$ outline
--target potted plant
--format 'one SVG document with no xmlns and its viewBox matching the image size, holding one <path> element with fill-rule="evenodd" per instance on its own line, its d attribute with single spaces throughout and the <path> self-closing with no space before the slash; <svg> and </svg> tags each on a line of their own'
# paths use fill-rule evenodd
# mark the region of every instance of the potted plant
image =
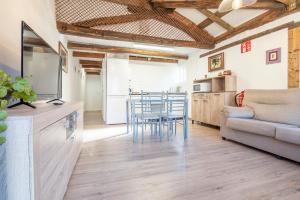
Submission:
<svg viewBox="0 0 300 200">
<path fill-rule="evenodd" d="M 6 139 L 4 134 L 8 127 L 5 121 L 8 115 L 6 110 L 8 103 L 11 99 L 21 99 L 25 102 L 29 103 L 35 101 L 37 97 L 36 93 L 32 89 L 32 88 L 26 80 L 20 77 L 18 77 L 13 81 L 11 77 L 7 73 L 0 69 L 0 181 L 0 199 L 6 199 L 6 174 L 5 165 L 6 161 L 5 150 L 5 145 Z"/>
</svg>

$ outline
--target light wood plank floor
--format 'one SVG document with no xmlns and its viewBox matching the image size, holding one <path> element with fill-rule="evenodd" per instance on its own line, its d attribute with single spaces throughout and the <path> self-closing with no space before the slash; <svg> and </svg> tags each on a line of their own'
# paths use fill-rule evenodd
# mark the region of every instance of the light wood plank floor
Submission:
<svg viewBox="0 0 300 200">
<path fill-rule="evenodd" d="M 247 199 L 251 200 L 286 199 L 296 200 L 300 199 L 300 165 L 287 160 L 279 160 L 269 154 L 235 143 L 221 140 L 217 130 L 197 125 L 190 125 L 190 138 L 185 143 L 182 139 L 182 134 L 178 134 L 174 141 L 161 143 L 150 137 L 146 138 L 146 144 L 133 144 L 131 135 L 125 135 L 102 140 L 88 142 L 84 144 L 83 149 L 69 184 L 68 190 L 65 197 L 66 200 L 148 200 L 188 200 L 192 199 L 199 200 L 242 200 Z"/>
</svg>

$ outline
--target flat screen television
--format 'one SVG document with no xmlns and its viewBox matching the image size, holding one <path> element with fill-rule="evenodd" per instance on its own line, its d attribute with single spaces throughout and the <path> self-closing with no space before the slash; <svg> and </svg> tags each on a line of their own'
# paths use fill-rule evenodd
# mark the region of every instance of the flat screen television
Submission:
<svg viewBox="0 0 300 200">
<path fill-rule="evenodd" d="M 24 22 L 22 22 L 22 63 L 21 73 L 22 77 L 26 79 L 31 85 L 38 96 L 38 100 L 47 100 L 60 99 L 62 96 L 62 75 L 61 58 L 57 52 L 49 45 Z"/>
</svg>

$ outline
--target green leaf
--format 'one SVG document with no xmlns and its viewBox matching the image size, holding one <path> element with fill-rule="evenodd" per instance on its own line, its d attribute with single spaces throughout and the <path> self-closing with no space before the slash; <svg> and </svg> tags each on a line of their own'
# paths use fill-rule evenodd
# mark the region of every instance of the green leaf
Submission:
<svg viewBox="0 0 300 200">
<path fill-rule="evenodd" d="M 0 103 L 0 109 L 3 109 L 1 110 L 6 109 L 7 105 L 8 105 L 8 101 L 6 100 L 1 100 Z"/>
<path fill-rule="evenodd" d="M 6 138 L 2 136 L 0 136 L 0 145 L 4 144 L 6 142 Z"/>
<path fill-rule="evenodd" d="M 0 86 L 0 98 L 2 98 L 6 96 L 7 94 L 7 88 L 3 86 Z"/>
<path fill-rule="evenodd" d="M 13 89 L 19 92 L 23 92 L 25 87 L 24 86 L 24 85 L 18 82 L 17 82 L 13 84 Z"/>
<path fill-rule="evenodd" d="M 3 123 L 1 124 L 0 125 L 0 133 L 1 133 L 7 130 L 7 125 Z"/>
<path fill-rule="evenodd" d="M 8 115 L 6 111 L 0 111 L 0 120 L 5 120 L 6 119 Z"/>
</svg>

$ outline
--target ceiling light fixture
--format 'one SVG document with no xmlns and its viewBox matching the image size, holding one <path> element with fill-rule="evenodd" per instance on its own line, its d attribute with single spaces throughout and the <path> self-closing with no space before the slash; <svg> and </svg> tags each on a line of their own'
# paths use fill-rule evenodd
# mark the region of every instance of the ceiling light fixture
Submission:
<svg viewBox="0 0 300 200">
<path fill-rule="evenodd" d="M 221 13 L 230 11 L 234 9 L 236 10 L 241 8 L 249 6 L 254 4 L 258 1 L 256 0 L 223 0 L 220 5 L 218 9 L 218 13 L 219 12 Z"/>
<path fill-rule="evenodd" d="M 169 51 L 174 52 L 175 50 L 176 49 L 172 48 L 157 46 L 143 45 L 141 44 L 134 44 L 134 46 L 133 44 L 134 48 L 143 49 L 158 50 L 165 51 Z"/>
</svg>

